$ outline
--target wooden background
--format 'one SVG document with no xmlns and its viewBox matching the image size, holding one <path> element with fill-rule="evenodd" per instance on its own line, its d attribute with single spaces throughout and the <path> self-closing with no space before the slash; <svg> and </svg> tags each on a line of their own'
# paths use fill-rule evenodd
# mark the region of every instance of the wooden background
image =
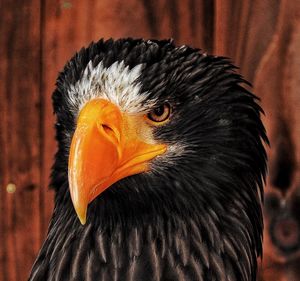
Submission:
<svg viewBox="0 0 300 281">
<path fill-rule="evenodd" d="M 48 190 L 49 176 L 55 150 L 51 97 L 57 73 L 74 52 L 91 41 L 95 41 L 102 37 L 106 38 L 115 37 L 174 38 L 177 44 L 187 44 L 204 49 L 209 53 L 228 56 L 241 68 L 241 72 L 254 86 L 254 92 L 262 98 L 262 104 L 267 114 L 264 120 L 273 146 L 268 151 L 270 158 L 270 175 L 266 189 L 267 193 L 274 192 L 281 202 L 288 202 L 287 198 L 300 197 L 300 85 L 300 0 L 246 0 L 242 1 L 228 0 L 82 0 L 0 0 L 0 216 L 0 281 L 15 281 L 26 280 L 32 264 L 45 236 L 53 205 L 53 192 Z M 268 229 L 269 215 L 266 211 L 265 254 L 262 264 L 264 268 L 262 276 L 265 280 L 278 281 L 300 281 L 300 275 L 297 271 L 300 263 L 299 248 L 291 254 L 281 253 L 271 241 Z M 288 182 L 284 188 L 276 186 L 276 182 L 271 180 L 281 171 Z M 295 235 L 299 235 L 300 212 L 293 215 L 297 227 L 292 229 Z M 278 163 L 278 154 L 289 155 L 288 160 Z M 287 153 L 280 153 L 282 145 Z"/>
</svg>

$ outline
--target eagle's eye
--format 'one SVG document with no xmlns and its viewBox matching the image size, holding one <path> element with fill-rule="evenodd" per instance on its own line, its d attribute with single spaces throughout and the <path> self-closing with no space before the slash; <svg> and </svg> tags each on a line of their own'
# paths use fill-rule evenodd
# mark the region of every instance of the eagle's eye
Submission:
<svg viewBox="0 0 300 281">
<path fill-rule="evenodd" d="M 171 112 L 171 107 L 169 103 L 165 103 L 157 107 L 147 114 L 147 117 L 151 122 L 152 123 L 159 125 L 159 124 L 164 123 L 169 119 Z"/>
</svg>

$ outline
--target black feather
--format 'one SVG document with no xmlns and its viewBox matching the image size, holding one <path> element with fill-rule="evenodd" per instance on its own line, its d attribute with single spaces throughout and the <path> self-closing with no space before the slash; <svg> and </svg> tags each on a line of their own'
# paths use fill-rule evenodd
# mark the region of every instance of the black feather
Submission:
<svg viewBox="0 0 300 281">
<path fill-rule="evenodd" d="M 257 259 L 262 253 L 262 223 L 261 201 L 266 170 L 266 155 L 263 143 L 268 141 L 260 118 L 261 110 L 254 95 L 241 86 L 247 82 L 235 72 L 235 68 L 226 58 L 209 56 L 187 46 L 177 47 L 169 40 L 161 41 L 128 39 L 100 41 L 82 49 L 66 65 L 57 80 L 57 87 L 53 95 L 54 110 L 57 116 L 57 132 L 58 150 L 53 168 L 51 185 L 56 191 L 54 211 L 46 240 L 33 267 L 29 280 L 132 280 L 162 280 L 166 281 L 205 280 L 256 281 Z M 157 168 L 148 173 L 131 176 L 116 183 L 104 192 L 89 205 L 87 225 L 81 226 L 72 205 L 69 193 L 67 171 L 68 157 L 71 138 L 77 124 L 68 103 L 68 88 L 81 78 L 84 70 L 91 60 L 96 67 L 101 61 L 106 68 L 116 61 L 123 61 L 130 69 L 139 64 L 144 64 L 139 81 L 142 86 L 141 92 L 149 92 L 149 99 L 155 98 L 162 102 L 166 100 L 173 106 L 173 116 L 169 123 L 155 130 L 155 138 L 169 144 L 185 144 L 185 152 L 169 162 L 154 162 Z"/>
</svg>

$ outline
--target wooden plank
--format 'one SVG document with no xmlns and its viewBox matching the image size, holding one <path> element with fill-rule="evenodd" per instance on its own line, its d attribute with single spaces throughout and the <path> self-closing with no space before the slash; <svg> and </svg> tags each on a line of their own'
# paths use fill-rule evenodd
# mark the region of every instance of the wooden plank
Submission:
<svg viewBox="0 0 300 281">
<path fill-rule="evenodd" d="M 269 45 L 275 31 L 280 5 L 280 1 L 274 1 L 270 0 L 258 1 L 244 0 L 246 1 L 222 0 L 216 0 L 215 13 L 214 53 L 230 57 L 241 69 L 241 73 L 251 82 L 253 82 L 255 72 L 266 50 Z"/>
<path fill-rule="evenodd" d="M 299 112 L 300 106 L 299 84 L 300 68 L 300 63 L 298 51 L 300 46 L 300 38 L 299 34 L 300 28 L 300 1 L 291 2 L 287 0 L 282 0 L 280 6 L 278 19 L 273 36 L 257 68 L 254 78 L 254 86 L 256 90 L 262 98 L 263 106 L 266 112 L 265 122 L 272 146 L 269 153 L 270 176 L 266 188 L 266 197 L 269 193 L 276 194 L 280 201 L 283 197 L 278 188 L 271 179 L 277 171 L 278 167 L 275 169 L 278 153 L 278 147 L 282 146 L 281 141 L 282 139 L 291 143 L 292 145 L 286 153 L 293 156 L 295 163 L 300 163 L 300 116 Z M 266 280 L 291 281 L 299 279 L 299 265 L 300 261 L 299 256 L 299 250 L 292 255 L 281 253 L 271 239 L 270 228 L 272 217 L 265 211 L 264 255 L 262 276 L 262 280 Z M 293 169 L 290 178 L 290 184 L 287 188 L 287 193 L 284 200 L 286 208 L 280 211 L 277 215 L 278 218 L 283 212 L 287 212 L 291 218 L 299 219 L 299 213 L 296 208 L 299 204 L 300 184 L 300 169 L 299 165 L 292 163 L 286 163 Z"/>
<path fill-rule="evenodd" d="M 0 145 L 1 149 L 0 182 L 1 186 L 0 195 L 1 222 L 0 227 L 0 280 L 24 280 L 24 276 L 27 276 L 40 246 L 39 192 L 40 178 L 39 168 L 40 162 L 40 140 L 39 136 L 40 124 L 39 118 L 40 112 L 39 108 L 40 96 L 39 90 L 40 86 L 40 29 L 39 25 L 40 15 L 40 4 L 39 0 L 15 1 L 1 1 L 0 18 L 0 44 L 1 48 L 0 57 L 0 92 L 1 96 L 0 103 L 1 112 L 0 119 Z M 10 193 L 5 189 L 9 183 L 15 184 L 16 188 L 15 192 Z"/>
<path fill-rule="evenodd" d="M 0 49 L 0 111 L 4 113 L 0 115 L 0 154 L 2 158 L 0 162 L 0 182 L 1 186 L 0 199 L 0 241 L 0 280 L 23 280 L 31 265 L 39 245 L 45 234 L 53 206 L 53 192 L 48 190 L 49 176 L 55 150 L 51 97 L 57 73 L 76 50 L 92 41 L 100 38 L 121 37 L 167 38 L 172 36 L 177 44 L 190 44 L 210 52 L 232 57 L 237 65 L 241 65 L 241 71 L 246 78 L 254 83 L 254 91 L 263 98 L 263 106 L 268 114 L 265 122 L 270 135 L 276 137 L 274 122 L 282 108 L 282 99 L 276 99 L 280 90 L 284 92 L 287 111 L 282 112 L 294 124 L 293 139 L 295 143 L 299 135 L 299 119 L 298 68 L 297 52 L 299 44 L 299 10 L 288 5 L 289 1 L 251 1 L 217 0 L 213 1 L 199 0 L 166 0 L 142 1 L 134 0 L 122 1 L 118 0 L 56 1 L 13 1 L 5 0 L 0 3 Z M 16 193 L 7 193 L 6 187 L 9 182 L 15 183 L 17 188 Z M 299 180 L 299 171 L 295 178 Z M 297 145 L 298 155 L 300 150 Z"/>
</svg>

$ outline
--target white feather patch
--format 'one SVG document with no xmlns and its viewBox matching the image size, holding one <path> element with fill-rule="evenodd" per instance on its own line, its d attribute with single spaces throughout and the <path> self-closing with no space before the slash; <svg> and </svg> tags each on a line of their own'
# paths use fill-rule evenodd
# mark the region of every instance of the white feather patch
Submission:
<svg viewBox="0 0 300 281">
<path fill-rule="evenodd" d="M 148 93 L 141 93 L 141 84 L 136 81 L 140 77 L 143 64 L 136 65 L 133 69 L 129 69 L 129 66 L 125 66 L 123 61 L 114 63 L 106 69 L 101 61 L 96 67 L 93 67 L 91 60 L 85 69 L 82 77 L 75 85 L 71 85 L 68 91 L 68 96 L 70 107 L 74 114 L 76 115 L 89 100 L 96 98 L 102 98 L 110 101 L 119 107 L 121 111 L 131 113 L 143 112 L 155 104 L 155 101 L 148 101 Z"/>
</svg>

